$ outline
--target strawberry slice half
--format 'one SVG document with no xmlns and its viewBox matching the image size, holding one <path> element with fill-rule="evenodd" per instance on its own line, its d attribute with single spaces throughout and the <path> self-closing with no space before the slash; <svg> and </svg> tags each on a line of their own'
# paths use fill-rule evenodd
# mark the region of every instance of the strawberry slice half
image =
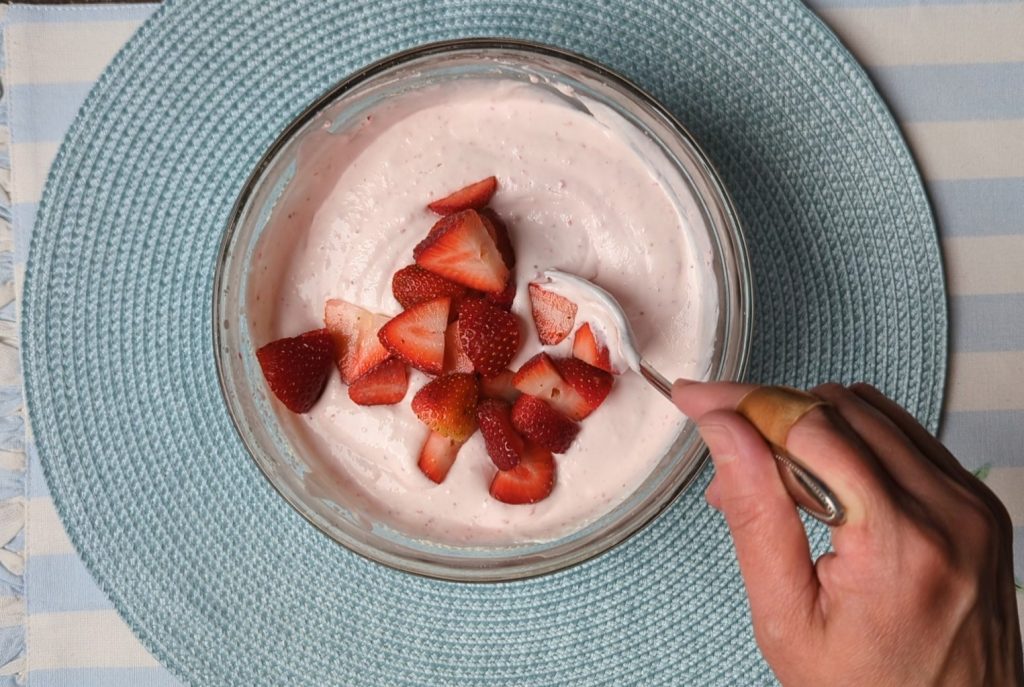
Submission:
<svg viewBox="0 0 1024 687">
<path fill-rule="evenodd" d="M 521 338 L 517 317 L 486 300 L 478 298 L 466 298 L 460 306 L 458 331 L 461 347 L 477 371 L 485 377 L 494 376 L 503 372 L 519 350 Z"/>
<path fill-rule="evenodd" d="M 448 280 L 417 265 L 410 265 L 403 268 L 394 274 L 392 280 L 392 291 L 396 299 L 404 309 L 408 309 L 420 303 L 442 297 L 451 297 L 455 303 L 467 291 L 466 287 Z"/>
<path fill-rule="evenodd" d="M 545 353 L 539 353 L 525 363 L 513 377 L 513 386 L 522 393 L 535 396 L 548 402 L 554 408 L 573 420 L 580 420 L 590 412 L 587 401 L 571 386 L 563 379 L 555 362 Z"/>
<path fill-rule="evenodd" d="M 614 381 L 613 376 L 609 373 L 575 358 L 567 358 L 553 361 L 561 377 L 579 396 L 584 401 L 583 408 L 584 412 L 580 419 L 588 415 L 601 405 L 610 392 Z"/>
<path fill-rule="evenodd" d="M 511 406 L 507 402 L 491 399 L 480 402 L 477 408 L 477 421 L 483 437 L 488 455 L 499 470 L 508 470 L 518 465 L 525 450 L 524 440 L 513 427 Z"/>
<path fill-rule="evenodd" d="M 457 320 L 450 323 L 447 328 L 445 335 L 445 341 L 443 371 L 444 373 L 453 372 L 459 372 L 470 373 L 475 371 L 473 362 L 465 353 L 460 342 L 459 333 L 459 322 Z"/>
<path fill-rule="evenodd" d="M 255 352 L 269 387 L 276 397 L 293 413 L 304 413 L 311 409 L 321 395 L 327 382 L 333 360 L 334 342 L 328 330 L 324 328 L 303 333 L 298 336 L 279 339 L 262 346 Z"/>
<path fill-rule="evenodd" d="M 435 432 L 430 432 L 420 452 L 418 460 L 418 467 L 424 475 L 434 482 L 439 484 L 443 482 L 455 461 L 458 453 L 464 442 L 455 440 Z"/>
<path fill-rule="evenodd" d="M 427 205 L 428 209 L 440 215 L 447 215 L 468 209 L 478 210 L 486 206 L 493 196 L 497 189 L 497 180 L 495 176 L 491 176 L 468 185 L 443 198 L 433 201 Z"/>
<path fill-rule="evenodd" d="M 408 364 L 430 374 L 440 374 L 443 369 L 445 338 L 451 299 L 446 296 L 418 304 L 394 317 L 379 330 L 379 342 L 389 351 Z"/>
<path fill-rule="evenodd" d="M 536 397 L 524 394 L 520 396 L 513 407 L 511 416 L 512 424 L 517 431 L 536 444 L 554 453 L 563 453 L 570 447 L 580 430 L 580 425 L 553 408 L 546 402 Z"/>
<path fill-rule="evenodd" d="M 513 379 L 516 374 L 507 369 L 492 377 L 484 377 L 479 380 L 481 397 L 494 399 L 503 400 L 511 404 L 519 397 L 520 392 L 513 384 Z"/>
<path fill-rule="evenodd" d="M 345 383 L 350 384 L 371 369 L 391 356 L 390 352 L 382 345 L 378 338 L 378 331 L 389 321 L 387 316 L 374 313 L 340 299 L 331 299 L 326 301 L 324 319 L 326 327 L 334 340 L 335 360 Z"/>
<path fill-rule="evenodd" d="M 508 504 L 526 504 L 535 503 L 544 499 L 551 493 L 555 483 L 555 463 L 551 452 L 527 441 L 526 449 L 518 465 L 510 470 L 498 471 L 492 480 L 489 491 L 494 498 Z"/>
<path fill-rule="evenodd" d="M 416 264 L 455 283 L 486 293 L 499 293 L 506 287 L 510 274 L 495 243 L 488 233 L 478 213 L 474 210 L 466 210 L 445 218 L 440 229 L 432 230 L 430 235 L 419 244 L 414 252 Z"/>
<path fill-rule="evenodd" d="M 516 257 L 507 225 L 493 209 L 485 208 L 479 211 L 482 221 L 503 259 L 504 263 L 510 270 L 514 269 L 516 262 Z"/>
<path fill-rule="evenodd" d="M 578 329 L 574 337 L 572 351 L 574 357 L 600 369 L 610 372 L 614 372 L 611 366 L 609 348 L 597 338 L 589 323 L 585 323 L 582 327 Z"/>
<path fill-rule="evenodd" d="M 478 387 L 475 375 L 464 373 L 451 373 L 433 380 L 420 389 L 413 398 L 411 406 L 417 417 L 433 431 L 460 442 L 467 440 L 477 428 L 476 419 L 476 409 L 478 397 Z"/>
<path fill-rule="evenodd" d="M 355 404 L 366 406 L 396 404 L 403 400 L 407 392 L 409 382 L 407 366 L 401 361 L 394 358 L 390 358 L 376 366 L 354 381 L 348 388 L 348 395 Z"/>
<path fill-rule="evenodd" d="M 573 328 L 578 308 L 576 304 L 564 297 L 544 289 L 540 285 L 532 283 L 529 285 L 532 313 L 540 341 L 543 345 L 556 345 L 566 338 Z"/>
</svg>

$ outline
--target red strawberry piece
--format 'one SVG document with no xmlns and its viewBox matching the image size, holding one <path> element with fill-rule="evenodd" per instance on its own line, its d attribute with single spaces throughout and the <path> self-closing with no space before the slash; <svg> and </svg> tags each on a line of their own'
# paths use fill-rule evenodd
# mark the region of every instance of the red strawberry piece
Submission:
<svg viewBox="0 0 1024 687">
<path fill-rule="evenodd" d="M 334 341 L 326 328 L 307 332 L 295 337 L 278 339 L 259 348 L 256 354 L 269 387 L 276 397 L 292 412 L 303 413 L 311 409 L 321 395 L 329 376 L 334 354 Z"/>
<path fill-rule="evenodd" d="M 408 309 L 422 302 L 446 296 L 452 298 L 454 302 L 466 292 L 466 288 L 434 273 L 415 265 L 409 265 L 395 273 L 392 280 L 392 290 L 395 297 L 404 309 Z"/>
<path fill-rule="evenodd" d="M 554 453 L 564 453 L 570 446 L 580 430 L 579 424 L 570 419 L 539 398 L 524 394 L 519 397 L 512 410 L 512 421 L 514 428 L 524 436 L 538 445 Z"/>
<path fill-rule="evenodd" d="M 473 363 L 466 355 L 459 340 L 459 324 L 457 320 L 450 323 L 447 328 L 445 335 L 445 340 L 443 372 L 461 372 L 470 373 L 475 370 Z"/>
<path fill-rule="evenodd" d="M 506 369 L 495 376 L 481 378 L 479 382 L 480 386 L 480 393 L 482 397 L 503 400 L 511 404 L 519 397 L 520 393 L 513 385 L 514 373 L 510 370 Z"/>
<path fill-rule="evenodd" d="M 414 259 L 418 259 L 423 250 L 432 245 L 438 236 L 462 220 L 456 215 L 443 217 L 436 221 L 429 231 L 426 237 L 422 240 L 414 247 L 413 254 Z"/>
<path fill-rule="evenodd" d="M 443 198 L 429 203 L 427 208 L 440 215 L 449 215 L 463 210 L 470 209 L 478 210 L 486 206 L 497 190 L 497 180 L 495 176 L 490 176 L 460 189 Z"/>
<path fill-rule="evenodd" d="M 511 417 L 511 406 L 504 401 L 489 399 L 481 402 L 477 408 L 477 419 L 488 453 L 498 470 L 507 470 L 517 466 L 526 447 L 522 437 L 514 429 Z"/>
<path fill-rule="evenodd" d="M 589 323 L 585 323 L 576 333 L 574 337 L 572 352 L 574 357 L 608 372 L 613 372 L 610 361 L 609 348 L 597 338 Z"/>
<path fill-rule="evenodd" d="M 354 403 L 365 406 L 378 405 L 389 405 L 398 403 L 405 397 L 408 387 L 408 373 L 406 365 L 398 359 L 391 358 L 376 366 L 353 382 L 348 388 L 349 397 Z"/>
<path fill-rule="evenodd" d="M 551 453 L 539 446 L 527 442 L 526 450 L 517 466 L 509 470 L 497 471 L 491 483 L 489 491 L 494 498 L 507 504 L 525 504 L 534 503 L 544 499 L 551 493 L 555 482 L 555 463 Z"/>
<path fill-rule="evenodd" d="M 430 374 L 441 374 L 443 367 L 445 339 L 451 298 L 443 297 L 424 302 L 404 311 L 385 324 L 379 331 L 379 339 L 385 348 L 410 365 Z"/>
<path fill-rule="evenodd" d="M 513 384 L 518 391 L 546 400 L 555 409 L 574 420 L 580 420 L 589 413 L 587 402 L 562 378 L 554 361 L 545 353 L 540 353 L 527 361 L 513 377 Z"/>
<path fill-rule="evenodd" d="M 516 266 L 516 259 L 509 232 L 506 224 L 492 208 L 484 208 L 478 212 L 484 225 L 499 251 L 506 266 L 511 270 Z"/>
<path fill-rule="evenodd" d="M 516 316 L 483 299 L 475 298 L 468 298 L 461 303 L 459 314 L 459 339 L 463 350 L 478 372 L 485 377 L 495 376 L 505 370 L 519 349 L 520 343 L 519 323 Z"/>
<path fill-rule="evenodd" d="M 583 399 L 585 413 L 579 419 L 588 415 L 603 402 L 611 390 L 614 379 L 610 373 L 574 358 L 568 358 L 554 361 L 559 373 L 568 385 Z"/>
<path fill-rule="evenodd" d="M 507 311 L 511 310 L 517 291 L 515 276 L 511 275 L 504 289 L 499 293 L 486 294 L 487 299 L 502 309 Z"/>
<path fill-rule="evenodd" d="M 380 343 L 377 332 L 388 322 L 388 317 L 374 313 L 340 299 L 331 299 L 326 302 L 324 319 L 326 326 L 334 340 L 335 358 L 342 377 L 346 384 L 350 384 L 365 373 L 391 356 L 390 352 Z"/>
<path fill-rule="evenodd" d="M 476 408 L 478 397 L 478 387 L 475 375 L 464 373 L 451 373 L 433 380 L 420 389 L 413 398 L 411 406 L 417 417 L 433 431 L 458 441 L 466 441 L 476 429 Z"/>
<path fill-rule="evenodd" d="M 454 462 L 460 449 L 465 442 L 455 440 L 436 432 L 431 431 L 421 449 L 418 461 L 418 466 L 422 473 L 434 482 L 439 484 L 443 482 Z"/>
<path fill-rule="evenodd" d="M 415 248 L 414 255 L 418 265 L 449 280 L 476 290 L 488 293 L 499 293 L 506 287 L 510 274 L 495 243 L 491 238 L 476 211 L 467 210 L 445 218 L 443 227 L 436 231 L 432 230 L 430 235 Z"/>
<path fill-rule="evenodd" d="M 530 283 L 529 292 L 533 317 L 541 343 L 547 345 L 557 344 L 566 338 L 573 328 L 577 311 L 577 305 L 566 298 L 547 290 L 536 284 Z"/>
</svg>

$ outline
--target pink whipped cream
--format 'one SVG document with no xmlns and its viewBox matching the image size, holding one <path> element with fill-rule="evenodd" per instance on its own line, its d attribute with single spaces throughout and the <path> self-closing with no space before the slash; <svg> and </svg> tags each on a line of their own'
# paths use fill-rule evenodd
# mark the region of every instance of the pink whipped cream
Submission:
<svg viewBox="0 0 1024 687">
<path fill-rule="evenodd" d="M 628 124 L 604 108 L 593 108 L 593 115 L 569 105 L 565 95 L 537 85 L 492 80 L 452 83 L 390 99 L 336 134 L 326 127 L 302 144 L 294 176 L 275 206 L 254 257 L 246 302 L 255 345 L 323 326 L 324 302 L 337 297 L 389 316 L 401 311 L 390 290 L 392 274 L 412 261 L 412 249 L 436 220 L 424 204 L 492 173 L 500 182 L 492 206 L 508 223 L 517 257 L 518 295 L 513 310 L 522 319 L 524 346 L 511 368 L 515 368 L 540 350 L 531 316 L 526 284 L 544 269 L 558 268 L 593 280 L 618 298 L 631 322 L 644 357 L 669 377 L 707 375 L 718 301 L 710 274 L 710 254 L 693 200 L 672 194 L 649 143 L 629 133 Z M 396 406 L 361 407 L 352 403 L 338 375 L 333 375 L 321 400 L 307 415 L 296 416 L 274 402 L 281 422 L 309 469 L 306 479 L 310 491 L 414 538 L 455 545 L 497 546 L 561 538 L 606 514 L 638 487 L 665 455 L 686 420 L 632 371 L 618 376 L 608 400 L 587 419 L 571 449 L 557 457 L 556 487 L 548 498 L 533 505 L 507 505 L 492 499 L 487 490 L 495 470 L 478 432 L 467 442 L 443 484 L 435 485 L 419 472 L 416 458 L 427 433 L 408 405 L 428 377 L 413 370 L 407 399 Z M 569 356 L 572 336 L 549 352 Z"/>
</svg>

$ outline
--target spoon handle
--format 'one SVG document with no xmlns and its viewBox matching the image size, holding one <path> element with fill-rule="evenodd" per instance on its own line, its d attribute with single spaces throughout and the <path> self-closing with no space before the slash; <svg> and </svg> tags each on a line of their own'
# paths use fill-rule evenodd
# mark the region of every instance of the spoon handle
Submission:
<svg viewBox="0 0 1024 687">
<path fill-rule="evenodd" d="M 672 384 L 660 373 L 656 370 L 645 360 L 641 359 L 639 366 L 639 371 L 642 377 L 664 396 L 668 399 L 672 401 Z"/>
<path fill-rule="evenodd" d="M 845 512 L 841 503 L 825 482 L 781 448 L 773 446 L 773 455 L 777 463 L 785 486 L 800 508 L 816 519 L 831 526 L 838 526 L 845 521 Z M 645 360 L 640 359 L 639 372 L 646 381 L 668 399 L 672 400 L 672 384 Z"/>
</svg>

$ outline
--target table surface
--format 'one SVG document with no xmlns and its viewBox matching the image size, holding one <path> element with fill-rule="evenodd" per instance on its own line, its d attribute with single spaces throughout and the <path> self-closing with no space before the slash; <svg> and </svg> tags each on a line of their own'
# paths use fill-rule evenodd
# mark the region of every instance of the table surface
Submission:
<svg viewBox="0 0 1024 687">
<path fill-rule="evenodd" d="M 1006 503 L 1015 526 L 1014 551 L 1018 581 L 1024 576 L 1024 455 L 1019 449 L 1024 416 L 1024 98 L 1024 0 L 808 0 L 808 5 L 826 21 L 862 62 L 892 108 L 922 170 L 936 214 L 947 272 L 951 320 L 950 374 L 941 437 L 966 466 L 976 471 Z M 33 5 L 2 6 L 5 109 L 0 107 L 0 194 L 9 194 L 9 204 L 0 196 L 0 315 L 0 619 L 0 685 L 61 686 L 179 685 L 134 638 L 79 562 L 57 518 L 21 417 L 20 372 L 18 367 L 16 301 L 36 207 L 48 169 L 66 129 L 93 81 L 156 5 L 72 5 L 50 0 Z"/>
</svg>

